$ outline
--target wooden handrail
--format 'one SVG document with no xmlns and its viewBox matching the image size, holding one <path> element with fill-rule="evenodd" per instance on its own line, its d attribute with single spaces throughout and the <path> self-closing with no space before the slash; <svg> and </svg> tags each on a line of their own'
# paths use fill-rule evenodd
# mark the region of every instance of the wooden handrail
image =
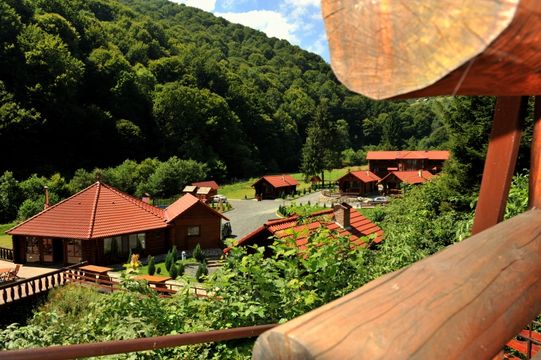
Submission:
<svg viewBox="0 0 541 360">
<path fill-rule="evenodd" d="M 13 360 L 35 360 L 55 359 L 55 360 L 107 355 L 159 349 L 164 348 L 203 343 L 248 338 L 257 336 L 277 325 L 275 324 L 253 326 L 194 333 L 187 333 L 183 334 L 125 340 L 73 345 L 57 346 L 0 352 L 0 360 L 6 359 Z"/>
<path fill-rule="evenodd" d="M 507 342 L 541 311 L 541 210 L 533 209 L 493 227 L 399 271 L 380 277 L 348 295 L 262 334 L 254 345 L 253 359 L 330 359 L 353 358 L 365 359 L 376 358 L 402 359 L 406 358 L 435 359 L 445 358 L 490 359 L 500 351 Z"/>
<path fill-rule="evenodd" d="M 0 247 L 0 259 L 11 261 L 14 259 L 14 254 L 13 249 L 8 248 Z"/>
</svg>

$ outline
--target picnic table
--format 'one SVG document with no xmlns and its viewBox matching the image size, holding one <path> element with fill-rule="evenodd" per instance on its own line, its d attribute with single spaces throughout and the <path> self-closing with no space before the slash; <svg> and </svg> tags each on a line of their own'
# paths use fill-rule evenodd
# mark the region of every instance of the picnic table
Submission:
<svg viewBox="0 0 541 360">
<path fill-rule="evenodd" d="M 149 275 L 139 275 L 132 278 L 134 280 L 144 280 L 148 282 L 149 284 L 153 284 L 156 288 L 161 288 L 165 289 L 166 287 L 166 281 L 170 280 L 173 278 L 167 276 Z"/>
<path fill-rule="evenodd" d="M 0 268 L 0 281 L 5 281 L 9 280 L 9 276 L 12 269 L 10 268 Z"/>
<path fill-rule="evenodd" d="M 113 270 L 112 268 L 93 265 L 86 265 L 79 267 L 79 269 L 90 275 L 96 277 L 96 282 L 99 282 L 99 280 L 105 280 L 109 281 L 110 279 L 108 275 L 107 274 L 108 272 Z"/>
</svg>

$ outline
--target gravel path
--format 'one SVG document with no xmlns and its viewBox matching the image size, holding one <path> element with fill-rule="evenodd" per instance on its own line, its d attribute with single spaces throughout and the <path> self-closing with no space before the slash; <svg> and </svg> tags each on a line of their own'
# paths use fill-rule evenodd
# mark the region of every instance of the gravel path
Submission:
<svg viewBox="0 0 541 360">
<path fill-rule="evenodd" d="M 263 224 L 269 219 L 278 218 L 276 212 L 280 204 L 288 204 L 291 202 L 280 199 L 274 200 L 264 200 L 260 201 L 252 200 L 229 200 L 234 209 L 224 214 L 228 219 L 229 217 L 231 223 L 233 234 L 238 239 L 243 237 Z M 304 204 L 309 201 L 313 204 L 320 201 L 321 193 L 317 192 L 299 198 L 293 201 L 298 204 L 300 203 Z"/>
</svg>

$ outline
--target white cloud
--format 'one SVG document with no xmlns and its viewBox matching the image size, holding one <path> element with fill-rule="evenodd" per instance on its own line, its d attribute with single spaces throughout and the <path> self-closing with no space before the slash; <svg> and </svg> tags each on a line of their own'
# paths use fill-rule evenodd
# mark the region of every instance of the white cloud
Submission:
<svg viewBox="0 0 541 360">
<path fill-rule="evenodd" d="M 327 50 L 328 43 L 325 35 L 320 35 L 316 41 L 309 46 L 308 46 L 307 50 L 321 55 L 324 54 L 325 50 Z"/>
<path fill-rule="evenodd" d="M 253 10 L 246 12 L 237 12 L 215 13 L 215 15 L 220 16 L 231 22 L 241 24 L 264 32 L 269 36 L 287 40 L 298 45 L 299 39 L 294 34 L 298 27 L 297 24 L 289 22 L 286 16 L 278 12 L 269 10 Z"/>
<path fill-rule="evenodd" d="M 169 0 L 176 3 L 182 3 L 188 6 L 194 7 L 206 11 L 211 12 L 215 9 L 216 1 L 217 0 Z"/>
<path fill-rule="evenodd" d="M 285 4 L 290 5 L 297 7 L 310 7 L 308 6 L 320 7 L 320 0 L 285 0 Z"/>
</svg>

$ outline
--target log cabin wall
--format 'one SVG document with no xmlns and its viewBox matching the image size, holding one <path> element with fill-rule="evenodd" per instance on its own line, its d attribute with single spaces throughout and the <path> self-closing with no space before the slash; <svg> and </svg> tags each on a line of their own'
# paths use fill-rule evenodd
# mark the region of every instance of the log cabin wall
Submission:
<svg viewBox="0 0 541 360">
<path fill-rule="evenodd" d="M 181 215 L 171 223 L 171 227 L 167 229 L 168 233 L 168 240 L 171 245 L 176 245 L 178 249 L 182 249 L 191 250 L 199 243 L 202 249 L 222 248 L 221 239 L 221 217 L 202 203 L 198 203 Z M 194 234 L 196 226 L 198 229 L 198 235 Z"/>
</svg>

